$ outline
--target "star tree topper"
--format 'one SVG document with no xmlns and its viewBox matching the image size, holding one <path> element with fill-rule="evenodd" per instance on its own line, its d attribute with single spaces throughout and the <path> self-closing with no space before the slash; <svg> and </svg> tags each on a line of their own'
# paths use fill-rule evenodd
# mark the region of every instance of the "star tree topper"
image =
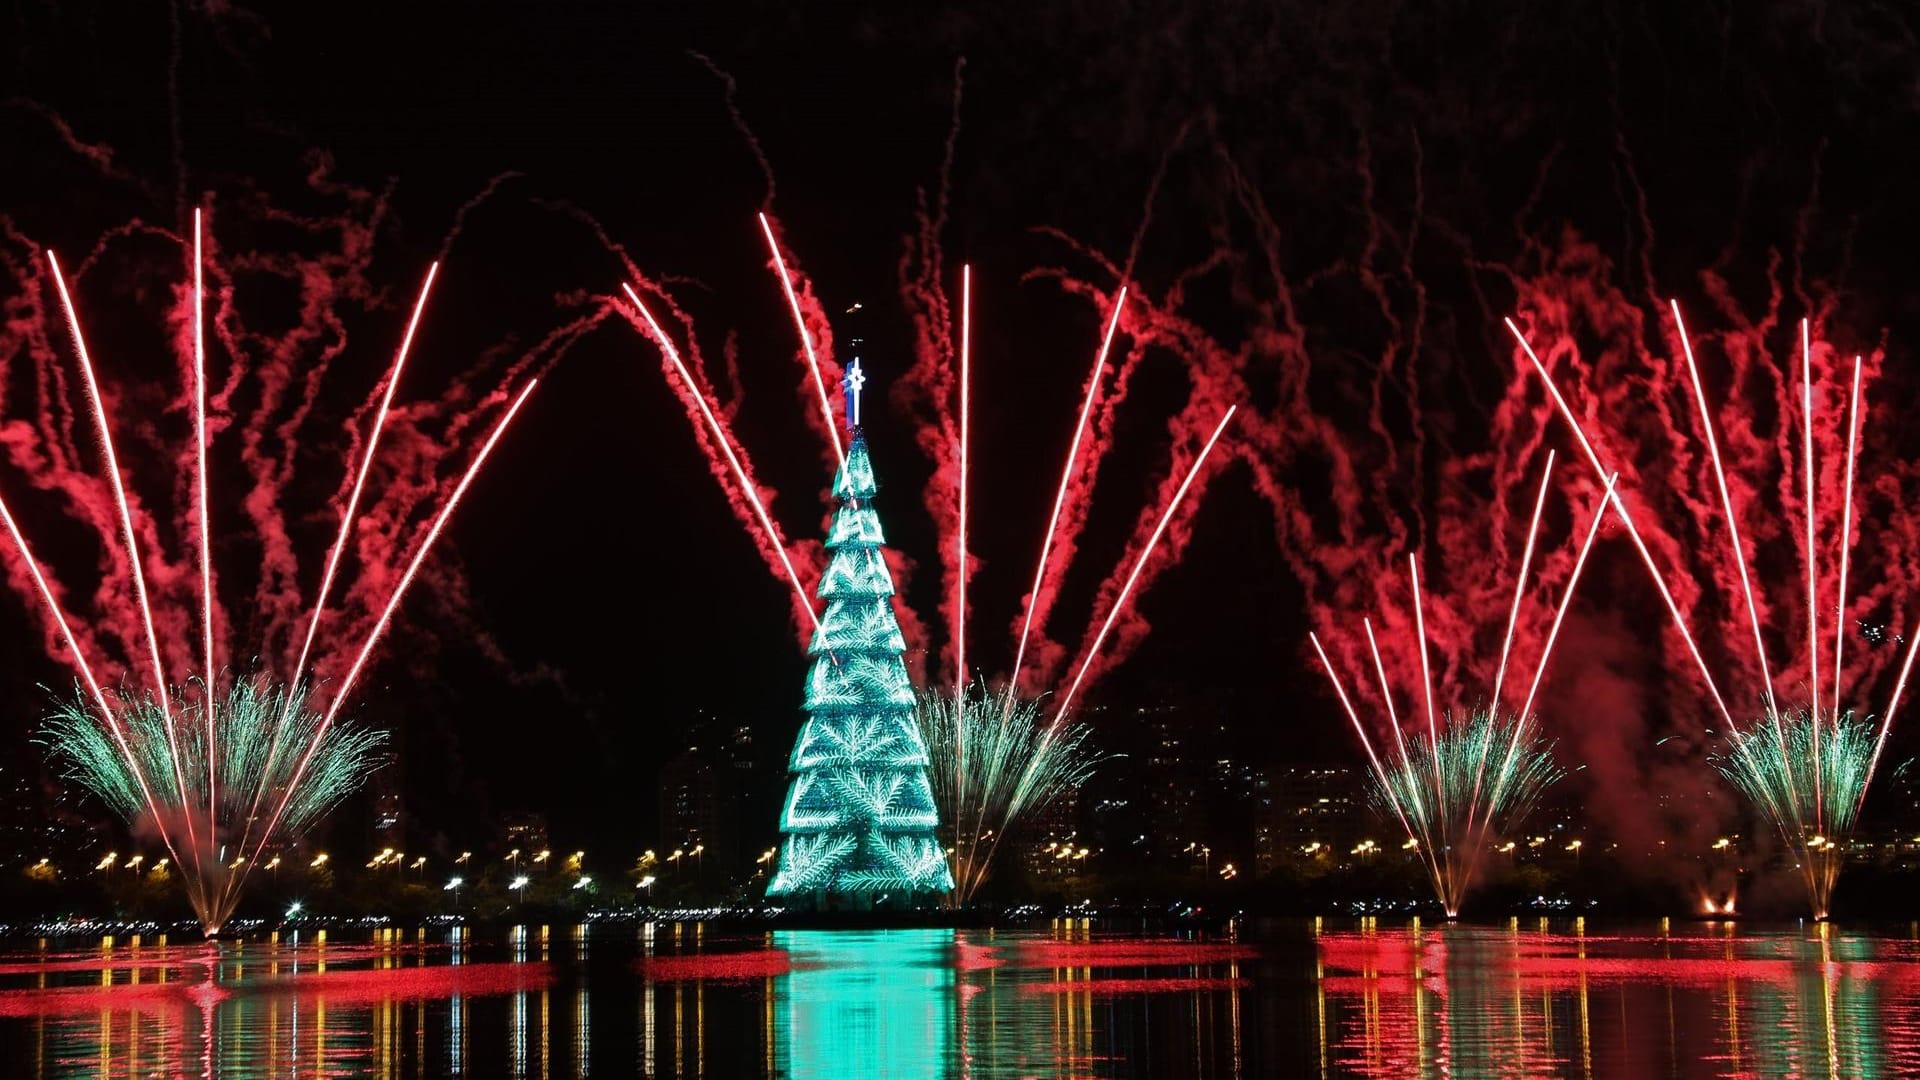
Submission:
<svg viewBox="0 0 1920 1080">
<path fill-rule="evenodd" d="M 849 411 L 849 425 L 851 429 L 857 429 L 861 426 L 860 411 L 860 398 L 862 389 L 867 380 L 861 368 L 860 360 L 856 357 L 849 366 L 843 379 Z"/>
</svg>

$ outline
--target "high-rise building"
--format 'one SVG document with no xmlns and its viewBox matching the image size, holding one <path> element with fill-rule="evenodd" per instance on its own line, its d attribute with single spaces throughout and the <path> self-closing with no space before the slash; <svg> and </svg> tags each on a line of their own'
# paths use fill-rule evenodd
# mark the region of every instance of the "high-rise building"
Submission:
<svg viewBox="0 0 1920 1080">
<path fill-rule="evenodd" d="M 503 820 L 503 842 L 507 850 L 517 850 L 529 858 L 539 851 L 549 849 L 550 845 L 547 818 L 541 813 L 519 813 L 506 816 Z"/>
<path fill-rule="evenodd" d="M 684 748 L 661 766 L 658 786 L 659 850 L 664 853 L 677 849 L 701 852 L 698 861 L 703 873 L 726 875 L 753 864 L 746 819 L 755 789 L 757 769 L 756 746 L 752 725 L 725 723 L 703 713 L 689 731 Z"/>
<path fill-rule="evenodd" d="M 1263 811 L 1256 823 L 1255 862 L 1257 872 L 1270 872 L 1280 860 L 1318 844 L 1343 853 L 1358 842 L 1363 823 L 1364 786 L 1355 771 L 1345 766 L 1290 766 L 1268 771 Z"/>
</svg>

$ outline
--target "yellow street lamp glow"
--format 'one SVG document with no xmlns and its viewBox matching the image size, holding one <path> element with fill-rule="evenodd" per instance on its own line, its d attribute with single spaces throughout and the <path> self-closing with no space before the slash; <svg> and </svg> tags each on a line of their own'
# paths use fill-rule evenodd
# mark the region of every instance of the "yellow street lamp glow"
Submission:
<svg viewBox="0 0 1920 1080">
<path fill-rule="evenodd" d="M 329 860 L 330 856 L 323 852 L 318 854 L 310 863 L 310 868 L 318 868 L 326 864 Z"/>
</svg>

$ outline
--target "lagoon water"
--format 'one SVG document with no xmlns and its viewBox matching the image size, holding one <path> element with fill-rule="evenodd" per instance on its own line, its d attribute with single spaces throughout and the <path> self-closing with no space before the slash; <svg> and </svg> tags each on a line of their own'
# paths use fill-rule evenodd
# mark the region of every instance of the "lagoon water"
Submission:
<svg viewBox="0 0 1920 1080">
<path fill-rule="evenodd" d="M 1435 926 L 1394 919 L 1245 921 L 1213 934 L 1070 919 L 1009 930 L 755 931 L 669 923 L 283 935 L 221 946 L 135 939 L 21 941 L 0 945 L 0 1075 L 26 1077 L 740 1077 L 1315 1076 L 1842 1077 L 1920 1073 L 1920 945 L 1915 928 L 1683 922 L 1612 926 L 1563 919 Z"/>
</svg>

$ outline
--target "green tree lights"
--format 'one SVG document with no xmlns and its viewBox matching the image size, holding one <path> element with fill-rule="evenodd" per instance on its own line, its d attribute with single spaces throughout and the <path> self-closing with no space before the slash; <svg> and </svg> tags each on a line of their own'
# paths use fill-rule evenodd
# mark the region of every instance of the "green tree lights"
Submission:
<svg viewBox="0 0 1920 1080">
<path fill-rule="evenodd" d="M 808 650 L 814 661 L 806 685 L 806 719 L 789 761 L 790 783 L 782 814 L 778 870 L 768 888 L 768 896 L 809 897 L 823 905 L 830 896 L 861 907 L 887 894 L 901 899 L 949 892 L 955 886 L 938 835 L 939 816 L 928 776 L 929 756 L 915 717 L 917 699 L 902 658 L 905 646 L 892 606 L 894 586 L 883 555 L 884 535 L 870 501 L 877 489 L 864 437 L 856 430 L 833 490 L 840 502 L 825 545 L 832 556 L 817 591 L 828 605 Z"/>
</svg>

